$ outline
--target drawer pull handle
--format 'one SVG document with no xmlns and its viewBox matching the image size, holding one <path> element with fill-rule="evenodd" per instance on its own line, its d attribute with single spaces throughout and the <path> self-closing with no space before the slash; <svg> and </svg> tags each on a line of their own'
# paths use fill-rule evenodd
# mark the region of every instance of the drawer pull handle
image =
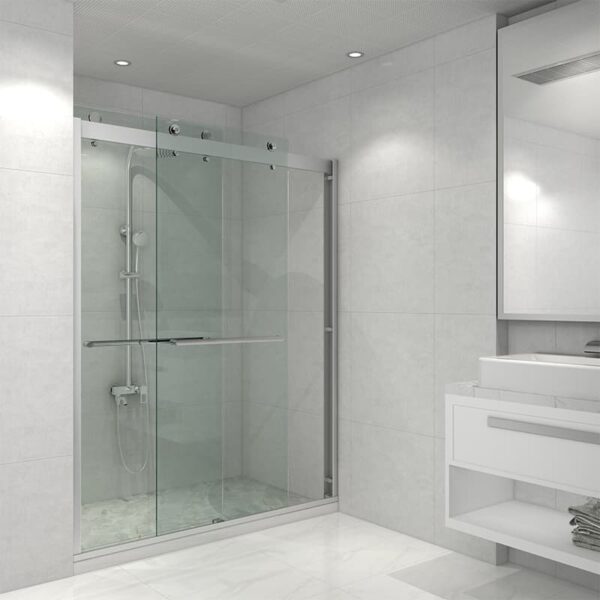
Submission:
<svg viewBox="0 0 600 600">
<path fill-rule="evenodd" d="M 509 419 L 492 416 L 488 416 L 487 421 L 488 427 L 493 428 L 549 437 L 591 444 L 600 445 L 600 433 L 542 424 Z"/>
</svg>

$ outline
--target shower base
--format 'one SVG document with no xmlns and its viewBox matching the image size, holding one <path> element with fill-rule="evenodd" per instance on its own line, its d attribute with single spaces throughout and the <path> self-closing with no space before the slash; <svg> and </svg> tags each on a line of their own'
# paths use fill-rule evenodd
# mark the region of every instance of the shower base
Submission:
<svg viewBox="0 0 600 600">
<path fill-rule="evenodd" d="M 145 494 L 84 504 L 81 510 L 81 551 L 87 551 L 121 543 L 129 542 L 213 523 L 222 520 L 229 520 L 291 506 L 311 501 L 310 499 L 264 483 L 241 477 L 236 477 L 217 482 L 204 483 L 185 488 L 169 489 L 155 494 Z"/>
</svg>

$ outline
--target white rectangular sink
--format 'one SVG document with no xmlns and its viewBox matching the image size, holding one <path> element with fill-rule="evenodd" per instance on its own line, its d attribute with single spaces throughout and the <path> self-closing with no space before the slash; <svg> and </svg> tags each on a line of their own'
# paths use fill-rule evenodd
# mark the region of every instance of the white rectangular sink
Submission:
<svg viewBox="0 0 600 600">
<path fill-rule="evenodd" d="M 479 358 L 480 383 L 481 387 L 570 398 L 574 398 L 600 401 L 600 358 L 581 356 L 535 353 Z"/>
</svg>

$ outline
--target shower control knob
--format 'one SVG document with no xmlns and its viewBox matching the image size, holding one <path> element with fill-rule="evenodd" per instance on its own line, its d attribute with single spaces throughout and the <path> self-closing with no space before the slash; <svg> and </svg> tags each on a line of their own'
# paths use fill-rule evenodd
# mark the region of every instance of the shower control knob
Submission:
<svg viewBox="0 0 600 600">
<path fill-rule="evenodd" d="M 176 136 L 180 134 L 181 132 L 181 128 L 179 124 L 177 123 L 171 123 L 169 126 L 168 130 L 170 134 Z"/>
</svg>

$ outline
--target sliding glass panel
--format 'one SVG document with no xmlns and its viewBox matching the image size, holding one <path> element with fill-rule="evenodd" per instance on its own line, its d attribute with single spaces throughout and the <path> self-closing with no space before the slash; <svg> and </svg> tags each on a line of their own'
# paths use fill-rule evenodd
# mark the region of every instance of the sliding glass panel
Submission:
<svg viewBox="0 0 600 600">
<path fill-rule="evenodd" d="M 217 158 L 159 148 L 157 154 L 157 175 L 156 232 L 158 244 L 157 265 L 157 337 L 176 340 L 191 339 L 222 338 L 228 333 L 224 310 L 225 291 L 223 285 L 224 252 L 223 185 L 224 162 Z M 157 386 L 159 401 L 157 409 L 157 530 L 159 534 L 212 523 L 222 519 L 223 428 L 223 389 L 228 376 L 224 359 L 226 351 L 221 345 L 180 345 L 165 343 L 157 346 Z M 201 140 L 201 129 L 178 122 L 183 134 L 196 134 Z M 157 125 L 167 132 L 170 124 L 159 121 Z"/>
<path fill-rule="evenodd" d="M 151 345 L 83 347 L 81 354 L 81 545 L 84 550 L 155 536 L 154 397 L 154 351 Z M 153 214 L 146 209 L 154 205 L 154 151 L 127 145 L 84 139 L 82 143 L 81 266 L 81 325 L 83 342 L 94 340 L 123 340 L 155 336 L 153 305 L 154 301 Z"/>
</svg>

